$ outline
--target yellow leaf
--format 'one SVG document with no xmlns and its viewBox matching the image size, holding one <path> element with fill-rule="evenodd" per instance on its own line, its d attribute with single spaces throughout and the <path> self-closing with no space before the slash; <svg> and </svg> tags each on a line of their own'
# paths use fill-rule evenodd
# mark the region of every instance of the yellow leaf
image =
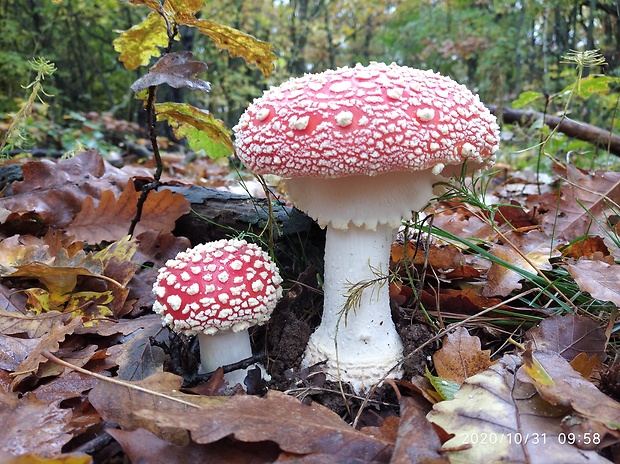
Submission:
<svg viewBox="0 0 620 464">
<path fill-rule="evenodd" d="M 129 4 L 133 6 L 144 5 L 154 10 L 154 11 L 158 11 L 160 7 L 160 3 L 156 0 L 129 0 Z"/>
<path fill-rule="evenodd" d="M 85 291 L 74 293 L 65 310 L 72 313 L 72 317 L 86 317 L 84 324 L 86 326 L 93 325 L 90 321 L 102 319 L 110 317 L 114 315 L 112 310 L 108 306 L 114 299 L 113 291 L 97 292 Z"/>
<path fill-rule="evenodd" d="M 40 288 L 32 288 L 24 290 L 28 298 L 26 304 L 27 309 L 36 313 L 37 314 L 54 310 L 58 310 L 50 303 L 49 293 L 45 290 Z"/>
<path fill-rule="evenodd" d="M 544 386 L 548 386 L 552 387 L 555 386 L 555 382 L 545 369 L 540 363 L 533 355 L 531 348 L 525 351 L 522 356 L 524 363 L 524 368 L 528 375 L 535 381 L 539 384 Z"/>
<path fill-rule="evenodd" d="M 115 50 L 120 53 L 119 58 L 128 70 L 133 70 L 139 67 L 148 65 L 152 57 L 159 57 L 161 52 L 158 47 L 165 47 L 168 43 L 168 39 L 166 25 L 164 19 L 157 12 L 151 12 L 143 22 L 121 33 L 119 37 L 112 42 Z"/>
<path fill-rule="evenodd" d="M 44 457 L 34 454 L 23 454 L 16 456 L 8 457 L 2 460 L 2 464 L 92 464 L 92 459 L 89 455 L 83 456 L 73 456 L 65 455 L 53 457 Z M 51 0 L 55 3 L 59 3 L 64 0 Z"/>
<path fill-rule="evenodd" d="M 252 36 L 231 27 L 219 24 L 215 22 L 196 18 L 192 15 L 183 15 L 179 14 L 176 18 L 179 24 L 195 27 L 202 33 L 209 36 L 216 46 L 221 49 L 227 50 L 232 57 L 240 56 L 247 62 L 256 65 L 266 78 L 268 77 L 275 68 L 274 63 L 277 57 L 273 52 L 274 47 L 269 43 L 261 41 Z"/>
<path fill-rule="evenodd" d="M 193 129 L 205 135 L 214 142 L 222 145 L 231 152 L 233 148 L 230 136 L 230 131 L 225 125 L 210 114 L 188 104 L 168 102 L 154 105 L 158 121 L 167 121 L 173 128 L 175 135 L 180 138 L 187 137 L 190 144 L 191 146 L 192 140 L 189 140 L 193 134 Z"/>
<path fill-rule="evenodd" d="M 94 258 L 100 260 L 103 264 L 103 274 L 113 279 L 121 285 L 127 285 L 135 273 L 136 269 L 132 262 L 132 258 L 138 248 L 138 242 L 133 239 L 128 235 L 113 243 L 104 249 L 95 254 Z"/>
<path fill-rule="evenodd" d="M 205 0 L 169 0 L 164 3 L 164 10 L 169 13 L 175 14 L 176 15 L 181 14 L 192 15 L 198 11 L 205 6 Z"/>
</svg>

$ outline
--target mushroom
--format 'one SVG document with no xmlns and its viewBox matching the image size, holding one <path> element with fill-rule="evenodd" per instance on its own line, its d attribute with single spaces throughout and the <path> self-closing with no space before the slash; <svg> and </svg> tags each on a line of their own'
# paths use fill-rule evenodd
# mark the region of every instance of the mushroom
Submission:
<svg viewBox="0 0 620 464">
<path fill-rule="evenodd" d="M 212 372 L 221 366 L 234 363 L 252 356 L 248 328 L 266 323 L 282 294 L 281 279 L 277 266 L 261 248 L 244 240 L 222 240 L 198 245 L 178 254 L 160 269 L 152 291 L 157 297 L 152 309 L 163 317 L 163 325 L 167 325 L 176 333 L 197 334 L 199 338 L 201 361 L 201 371 L 205 373 Z M 243 382 L 247 372 L 242 369 L 225 374 L 225 378 L 231 386 Z"/>
<path fill-rule="evenodd" d="M 327 229 L 325 255 L 323 314 L 321 324 L 311 336 L 302 364 L 308 366 L 323 362 L 323 369 L 330 378 L 348 382 L 357 393 L 366 391 L 386 374 L 396 378 L 403 374 L 398 366 L 403 356 L 403 347 L 392 320 L 387 285 L 377 285 L 363 290 L 359 306 L 343 314 L 351 285 L 376 281 L 378 275 L 387 275 L 391 243 L 403 219 L 410 219 L 413 211 L 419 211 L 434 197 L 433 184 L 458 172 L 466 161 L 468 170 L 493 164 L 499 141 L 499 130 L 495 118 L 474 94 L 449 78 L 435 73 L 392 64 L 372 63 L 367 66 L 346 67 L 292 79 L 267 91 L 250 105 L 235 128 L 237 155 L 249 169 L 258 174 L 276 174 L 284 178 L 290 200 Z"/>
</svg>

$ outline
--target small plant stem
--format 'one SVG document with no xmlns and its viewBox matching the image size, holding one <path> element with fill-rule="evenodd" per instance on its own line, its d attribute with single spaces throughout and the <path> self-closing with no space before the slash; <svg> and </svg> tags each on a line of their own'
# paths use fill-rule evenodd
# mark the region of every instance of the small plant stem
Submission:
<svg viewBox="0 0 620 464">
<path fill-rule="evenodd" d="M 274 254 L 274 248 L 275 244 L 274 237 L 274 229 L 278 227 L 278 225 L 275 219 L 273 209 L 273 205 L 271 201 L 271 196 L 272 194 L 268 185 L 263 176 L 259 175 L 255 175 L 255 177 L 258 181 L 262 188 L 268 201 L 267 203 L 268 209 L 268 218 L 267 223 L 264 228 L 267 229 L 268 237 L 269 249 L 273 258 Z"/>
<path fill-rule="evenodd" d="M 160 186 L 160 181 L 163 170 L 163 165 L 158 147 L 157 139 L 156 120 L 155 108 L 154 104 L 157 91 L 157 86 L 149 86 L 148 97 L 146 105 L 147 117 L 147 122 L 149 129 L 149 137 L 151 142 L 156 168 L 154 175 L 153 181 L 143 186 L 141 194 L 138 199 L 136 207 L 137 209 L 135 217 L 133 218 L 127 235 L 133 236 L 137 225 L 140 221 L 145 203 L 148 197 L 149 192 L 156 189 Z"/>
<path fill-rule="evenodd" d="M 52 362 L 59 365 L 75 371 L 95 378 L 99 380 L 111 383 L 148 394 L 159 397 L 195 408 L 200 408 L 200 406 L 190 402 L 159 392 L 152 390 L 127 382 L 108 377 L 92 372 L 69 363 L 57 357 L 45 349 L 41 354 L 41 355 Z"/>
<path fill-rule="evenodd" d="M 137 209 L 135 217 L 133 218 L 127 235 L 133 236 L 137 225 L 141 218 L 144 206 L 150 192 L 156 189 L 161 185 L 160 181 L 163 170 L 163 166 L 158 147 L 156 124 L 155 101 L 157 90 L 157 86 L 149 86 L 148 95 L 146 106 L 147 116 L 147 123 L 149 130 L 149 138 L 151 142 L 154 158 L 156 165 L 156 170 L 152 182 L 143 186 L 141 194 L 136 205 Z M 174 40 L 178 33 L 178 24 L 175 22 L 171 22 L 162 5 L 159 8 L 158 12 L 162 17 L 166 23 L 166 27 L 168 39 L 168 44 L 163 54 L 170 53 Z"/>
</svg>

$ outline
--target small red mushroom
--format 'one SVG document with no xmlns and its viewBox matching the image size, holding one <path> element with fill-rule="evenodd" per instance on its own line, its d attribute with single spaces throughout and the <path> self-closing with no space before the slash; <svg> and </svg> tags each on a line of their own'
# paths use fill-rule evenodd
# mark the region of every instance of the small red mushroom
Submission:
<svg viewBox="0 0 620 464">
<path fill-rule="evenodd" d="M 163 324 L 169 326 L 173 331 L 198 335 L 201 355 L 201 370 L 205 373 L 211 372 L 221 366 L 234 363 L 252 356 L 248 328 L 266 323 L 282 294 L 281 279 L 277 266 L 261 248 L 244 240 L 232 239 L 201 244 L 180 253 L 160 270 L 153 289 L 156 299 L 152 309 L 163 317 Z M 226 374 L 225 378 L 231 386 L 242 382 L 246 374 L 244 369 Z"/>
<path fill-rule="evenodd" d="M 434 197 L 433 184 L 459 172 L 465 161 L 469 170 L 493 164 L 499 141 L 499 130 L 495 118 L 474 94 L 448 77 L 394 64 L 373 63 L 295 78 L 267 91 L 248 108 L 235 128 L 237 154 L 248 168 L 258 174 L 277 174 L 285 179 L 289 197 L 295 205 L 327 228 L 323 317 L 306 350 L 304 365 L 320 363 L 327 376 L 350 383 L 356 391 L 365 391 L 387 374 L 397 378 L 401 372 L 397 366 L 402 358 L 402 344 L 391 318 L 387 285 L 379 285 L 363 292 L 360 307 L 343 317 L 347 291 L 356 283 L 375 281 L 378 273 L 388 274 L 390 245 L 400 224 L 425 206 Z"/>
</svg>

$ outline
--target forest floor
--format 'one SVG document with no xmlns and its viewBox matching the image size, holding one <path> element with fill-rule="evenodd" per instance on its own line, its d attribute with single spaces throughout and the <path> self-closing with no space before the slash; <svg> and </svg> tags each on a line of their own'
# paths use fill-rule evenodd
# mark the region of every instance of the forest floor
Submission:
<svg viewBox="0 0 620 464">
<path fill-rule="evenodd" d="M 363 396 L 325 378 L 319 367 L 299 368 L 309 336 L 320 321 L 323 232 L 307 219 L 296 219 L 288 236 L 286 214 L 271 244 L 267 229 L 239 212 L 248 192 L 255 198 L 265 197 L 261 185 L 246 174 L 239 174 L 234 163 L 192 157 L 163 142 L 166 187 L 151 193 L 133 237 L 127 237 L 141 187 L 151 179 L 153 165 L 131 154 L 147 143 L 140 138 L 122 153 L 108 152 L 105 159 L 94 149 L 63 159 L 16 157 L 3 162 L 0 171 L 3 194 L 0 203 L 0 417 L 5 427 L 0 436 L 0 463 L 138 463 L 242 463 L 291 461 L 296 463 L 465 462 L 620 462 L 620 370 L 615 359 L 617 309 L 620 304 L 620 173 L 586 172 L 568 164 L 543 177 L 499 165 L 494 175 L 451 187 L 417 221 L 404 229 L 392 246 L 390 292 L 393 319 L 404 344 L 403 379 L 388 381 Z M 196 339 L 171 333 L 151 311 L 154 297 L 151 291 L 158 269 L 179 252 L 199 242 L 237 234 L 272 247 L 284 277 L 284 294 L 268 324 L 252 331 L 253 350 L 268 369 L 269 381 L 249 375 L 244 388 L 226 385 L 221 369 L 211 376 L 198 375 L 199 358 Z M 280 202 L 276 207 L 290 215 L 292 210 L 275 179 L 269 179 Z M 196 197 L 196 187 L 204 195 L 221 192 L 215 211 Z M 105 124 L 116 127 L 122 122 L 110 119 Z"/>
</svg>

